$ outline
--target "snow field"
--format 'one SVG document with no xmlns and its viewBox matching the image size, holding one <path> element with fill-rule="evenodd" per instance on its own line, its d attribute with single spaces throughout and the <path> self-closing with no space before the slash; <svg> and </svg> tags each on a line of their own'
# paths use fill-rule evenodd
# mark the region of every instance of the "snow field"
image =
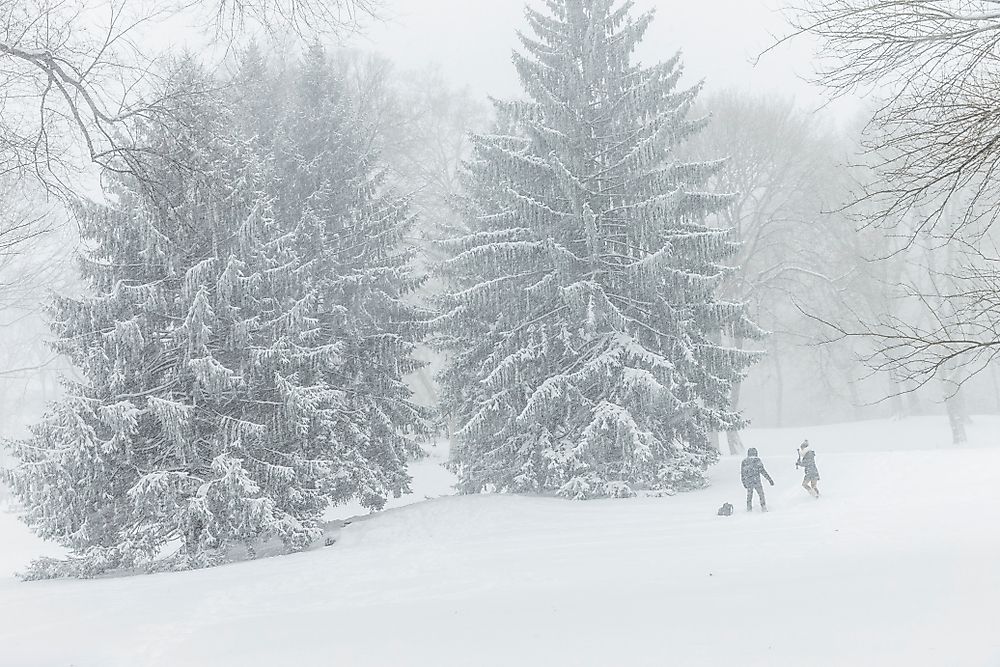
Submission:
<svg viewBox="0 0 1000 667">
<path fill-rule="evenodd" d="M 0 665 L 100 667 L 202 665 L 275 666 L 303 663 L 328 665 L 749 665 L 994 667 L 1000 664 L 1000 568 L 1000 493 L 996 486 L 1000 449 L 988 446 L 1000 435 L 999 419 L 978 418 L 970 448 L 950 448 L 944 419 L 874 422 L 817 429 L 749 432 L 745 444 L 757 447 L 777 486 L 765 488 L 772 512 L 746 514 L 736 458 L 727 457 L 714 469 L 711 489 L 672 497 L 579 502 L 510 496 L 423 498 L 447 492 L 448 475 L 437 466 L 444 449 L 415 467 L 415 503 L 352 522 L 339 532 L 337 544 L 304 553 L 191 572 L 82 581 L 22 582 L 0 577 Z M 0 515 L 0 565 L 4 574 L 45 548 L 7 515 Z M 813 500 L 801 487 L 792 452 L 803 436 L 817 449 L 824 498 Z M 728 500 L 737 508 L 733 517 L 715 517 L 717 507 Z"/>
</svg>

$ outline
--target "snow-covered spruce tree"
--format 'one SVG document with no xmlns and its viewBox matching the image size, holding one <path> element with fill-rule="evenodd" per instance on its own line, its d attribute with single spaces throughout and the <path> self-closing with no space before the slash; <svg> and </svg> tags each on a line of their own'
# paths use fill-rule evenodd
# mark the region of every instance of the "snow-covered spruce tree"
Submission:
<svg viewBox="0 0 1000 667">
<path fill-rule="evenodd" d="M 33 530 L 70 548 L 69 561 L 38 561 L 27 576 L 89 575 L 155 560 L 168 548 L 176 554 L 165 565 L 188 567 L 209 563 L 231 545 L 279 536 L 290 549 L 302 548 L 317 536 L 324 507 L 356 497 L 372 508 L 407 489 L 406 457 L 416 449 L 405 432 L 421 430 L 421 413 L 410 404 L 402 376 L 414 366 L 410 353 L 419 334 L 418 316 L 400 298 L 412 285 L 406 254 L 395 250 L 408 221 L 405 202 L 381 194 L 370 154 L 351 137 L 350 117 L 342 117 L 333 78 L 316 91 L 312 78 L 321 61 L 271 77 L 258 59 L 250 58 L 230 92 L 181 96 L 168 124 L 142 128 L 150 153 L 147 182 L 110 174 L 112 204 L 82 206 L 79 215 L 85 243 L 81 270 L 92 286 L 92 296 L 57 299 L 52 309 L 56 348 L 79 366 L 85 381 L 68 385 L 68 397 L 54 406 L 29 439 L 12 446 L 19 463 L 8 475 Z M 177 91 L 217 87 L 186 61 L 173 78 Z M 231 96 L 266 95 L 280 101 L 251 107 Z"/>
<path fill-rule="evenodd" d="M 713 294 L 725 271 L 721 260 L 735 250 L 724 231 L 709 229 L 702 219 L 727 203 L 727 197 L 698 190 L 718 163 L 682 163 L 672 159 L 671 148 L 699 129 L 701 122 L 685 119 L 698 88 L 678 89 L 679 57 L 647 69 L 630 60 L 652 17 L 630 18 L 631 4 L 604 0 L 546 0 L 548 13 L 526 10 L 535 37 L 520 36 L 526 53 L 513 58 L 529 100 L 497 103 L 498 131 L 475 139 L 475 154 L 468 167 L 467 221 L 473 232 L 452 242 L 454 254 L 441 268 L 451 283 L 443 314 L 436 321 L 436 340 L 453 356 L 442 376 L 446 410 L 461 426 L 452 458 L 463 492 L 477 492 L 487 486 L 514 492 L 556 492 L 574 498 L 629 495 L 639 488 L 679 490 L 704 485 L 704 469 L 718 457 L 710 434 L 741 427 L 742 419 L 728 409 L 730 386 L 753 363 L 753 354 L 717 345 L 721 331 L 753 339 L 760 333 L 738 304 L 719 302 Z"/>
<path fill-rule="evenodd" d="M 355 132 L 367 108 L 347 95 L 347 88 L 319 46 L 313 46 L 297 69 L 270 73 L 266 98 L 278 102 L 273 111 L 260 114 L 266 123 L 274 116 L 283 120 L 270 140 L 265 129 L 256 135 L 274 161 L 266 181 L 275 215 L 294 231 L 297 257 L 303 265 L 301 284 L 310 285 L 316 296 L 315 317 L 322 339 L 336 346 L 336 363 L 324 367 L 324 381 L 339 391 L 334 435 L 351 482 L 330 499 L 336 503 L 356 495 L 366 507 L 381 508 L 387 491 L 398 495 L 410 482 L 405 470 L 406 458 L 422 454 L 413 437 L 425 433 L 427 414 L 410 401 L 411 391 L 402 379 L 420 368 L 412 353 L 425 336 L 427 315 L 406 297 L 418 287 L 421 279 L 410 274 L 413 249 L 403 242 L 413 223 L 408 200 L 389 192 L 368 132 Z"/>
</svg>

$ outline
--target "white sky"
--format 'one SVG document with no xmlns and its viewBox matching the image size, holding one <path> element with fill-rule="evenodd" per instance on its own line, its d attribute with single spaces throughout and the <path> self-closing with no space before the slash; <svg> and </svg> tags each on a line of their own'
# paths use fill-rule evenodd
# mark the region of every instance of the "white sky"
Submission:
<svg viewBox="0 0 1000 667">
<path fill-rule="evenodd" d="M 820 91 L 802 79 L 812 73 L 813 43 L 802 37 L 764 56 L 756 67 L 749 61 L 774 42 L 774 35 L 785 35 L 789 29 L 779 10 L 788 0 L 636 0 L 637 10 L 655 7 L 658 13 L 638 56 L 647 64 L 668 58 L 679 48 L 683 51 L 688 84 L 704 77 L 708 88 L 735 86 L 764 93 L 778 92 L 796 98 L 804 107 L 815 108 L 824 100 Z M 363 37 L 355 38 L 351 45 L 377 51 L 393 59 L 403 69 L 418 69 L 436 63 L 453 84 L 468 85 L 475 94 L 508 97 L 518 94 L 519 86 L 509 56 L 517 44 L 515 30 L 524 28 L 523 12 L 524 0 L 384 0 L 390 19 L 383 24 L 371 26 Z"/>
</svg>

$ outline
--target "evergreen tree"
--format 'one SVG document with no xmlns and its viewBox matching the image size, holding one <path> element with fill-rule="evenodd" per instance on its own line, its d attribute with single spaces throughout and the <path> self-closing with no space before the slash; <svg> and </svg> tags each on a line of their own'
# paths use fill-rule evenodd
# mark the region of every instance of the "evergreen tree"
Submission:
<svg viewBox="0 0 1000 667">
<path fill-rule="evenodd" d="M 704 485 L 704 469 L 718 457 L 710 434 L 741 427 L 741 417 L 729 410 L 729 390 L 754 360 L 752 354 L 719 345 L 722 332 L 753 339 L 761 335 L 738 304 L 720 302 L 713 294 L 725 271 L 722 260 L 735 250 L 724 231 L 707 228 L 704 217 L 726 205 L 728 197 L 699 190 L 719 163 L 685 163 L 672 158 L 672 148 L 699 129 L 702 122 L 686 119 L 698 88 L 679 89 L 680 57 L 649 68 L 632 63 L 632 55 L 653 16 L 631 17 L 632 3 L 609 0 L 544 0 L 549 12 L 526 10 L 534 36 L 520 35 L 525 54 L 515 53 L 513 60 L 529 100 L 497 103 L 498 131 L 475 139 L 475 154 L 468 167 L 467 223 L 472 232 L 452 242 L 453 254 L 441 267 L 450 282 L 443 315 L 436 320 L 437 342 L 453 356 L 442 376 L 446 410 L 462 426 L 452 455 L 463 492 L 477 492 L 487 485 L 512 492 L 555 492 L 573 498 L 631 495 L 638 488 L 685 489 Z"/>
<path fill-rule="evenodd" d="M 351 137 L 351 119 L 336 102 L 337 81 L 324 78 L 322 54 L 313 53 L 304 67 L 272 75 L 252 51 L 229 93 L 179 94 L 196 88 L 219 89 L 190 62 L 181 63 L 173 82 L 179 101 L 168 125 L 140 128 L 152 150 L 147 172 L 156 188 L 126 176 L 111 175 L 111 203 L 82 206 L 79 213 L 85 244 L 81 270 L 92 286 L 92 296 L 57 299 L 53 307 L 55 346 L 81 369 L 85 382 L 68 384 L 68 398 L 56 404 L 28 441 L 13 444 L 19 465 L 7 475 L 26 509 L 25 519 L 41 536 L 58 540 L 74 553 L 69 562 L 38 561 L 29 576 L 86 575 L 155 560 L 165 547 L 177 547 L 172 566 L 187 567 L 209 563 L 231 545 L 278 537 L 291 549 L 305 548 L 320 532 L 321 513 L 328 505 L 356 497 L 373 509 L 407 489 L 406 459 L 417 451 L 411 437 L 422 429 L 422 413 L 411 404 L 401 376 L 417 366 L 410 355 L 420 332 L 420 316 L 401 299 L 415 285 L 398 241 L 409 223 L 406 202 L 381 193 L 373 155 Z"/>
<path fill-rule="evenodd" d="M 389 192 L 367 132 L 356 132 L 365 109 L 346 95 L 346 88 L 320 46 L 313 46 L 298 72 L 271 77 L 272 99 L 282 101 L 273 114 L 285 120 L 266 152 L 274 157 L 273 174 L 266 180 L 277 215 L 294 231 L 297 255 L 305 268 L 299 283 L 312 286 L 316 297 L 317 324 L 324 339 L 337 346 L 337 363 L 325 369 L 327 382 L 342 392 L 336 430 L 338 445 L 353 456 L 351 496 L 357 494 L 367 507 L 381 508 L 387 488 L 397 493 L 407 487 L 406 458 L 421 455 L 411 436 L 423 433 L 425 412 L 410 402 L 411 391 L 402 379 L 422 366 L 412 355 L 426 332 L 426 315 L 405 298 L 421 284 L 409 272 L 414 250 L 404 245 L 404 235 L 413 227 L 408 201 Z M 278 94 L 289 79 L 295 85 L 285 98 Z"/>
</svg>

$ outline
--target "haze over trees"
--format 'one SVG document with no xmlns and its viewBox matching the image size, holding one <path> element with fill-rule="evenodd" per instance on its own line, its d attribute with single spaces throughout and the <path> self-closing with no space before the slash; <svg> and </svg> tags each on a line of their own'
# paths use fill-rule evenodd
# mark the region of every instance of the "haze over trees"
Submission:
<svg viewBox="0 0 1000 667">
<path fill-rule="evenodd" d="M 947 418 L 956 445 L 966 442 L 969 413 L 1000 410 L 998 288 L 994 138 L 996 15 L 969 8 L 997 4 L 909 0 L 802 0 L 796 26 L 823 38 L 827 84 L 843 94 L 885 85 L 874 111 L 839 123 L 772 95 L 704 88 L 671 51 L 649 65 L 634 55 L 654 17 L 617 0 L 546 0 L 530 6 L 514 62 L 524 97 L 486 103 L 432 69 L 413 71 L 362 50 L 336 48 L 337 40 L 379 14 L 370 0 L 208 0 L 164 6 L 143 2 L 16 3 L 0 1 L 0 177 L 6 206 L 0 212 L 0 399 L 14 395 L 28 374 L 31 401 L 54 398 L 51 367 L 67 370 L 58 399 L 35 422 L 30 434 L 7 442 L 4 478 L 34 531 L 70 549 L 68 560 L 38 560 L 28 577 L 93 576 L 118 568 L 200 568 L 278 541 L 286 551 L 304 550 L 322 537 L 327 508 L 354 501 L 370 511 L 411 490 L 409 469 L 427 438 L 448 437 L 458 491 L 556 495 L 576 499 L 672 493 L 702 488 L 721 453 L 742 453 L 744 428 L 936 414 Z M 199 27 L 204 48 L 170 53 L 145 39 L 181 19 Z M 52 354 L 39 345 L 45 307 Z M 80 264 L 67 270 L 71 248 Z"/>
<path fill-rule="evenodd" d="M 159 83 L 162 52 L 152 48 L 165 30 L 176 30 L 179 25 L 196 26 L 212 36 L 216 45 L 232 45 L 245 33 L 310 35 L 350 32 L 375 14 L 378 3 L 372 0 L 201 0 L 190 2 L 154 2 L 147 0 L 52 2 L 45 0 L 1 0 L 0 11 L 0 80 L 6 95 L 0 101 L 0 174 L 36 178 L 48 188 L 61 190 L 78 188 L 73 176 L 88 160 L 112 171 L 140 169 L 140 154 L 150 148 L 137 144 L 138 135 L 132 133 L 136 121 L 150 121 L 168 107 L 164 94 L 184 97 L 192 92 L 167 87 Z"/>
<path fill-rule="evenodd" d="M 997 102 L 994 84 L 998 67 L 998 4 L 992 0 L 836 0 L 832 2 L 801 2 L 792 16 L 797 30 L 818 36 L 823 44 L 821 80 L 836 92 L 874 94 L 879 100 L 863 138 L 875 176 L 856 192 L 861 225 L 877 227 L 905 241 L 900 252 L 915 246 L 944 253 L 946 261 L 923 261 L 924 268 L 932 272 L 931 283 L 909 284 L 908 297 L 925 305 L 926 318 L 879 316 L 836 327 L 845 335 L 876 342 L 868 361 L 874 369 L 892 374 L 908 391 L 942 377 L 949 394 L 984 369 L 991 369 L 1000 347 L 996 332 L 999 321 L 994 296 L 1000 258 L 996 244 L 997 192 L 994 186 L 1000 155 L 996 141 Z M 956 375 L 956 366 L 966 367 L 966 371 Z"/>
</svg>

